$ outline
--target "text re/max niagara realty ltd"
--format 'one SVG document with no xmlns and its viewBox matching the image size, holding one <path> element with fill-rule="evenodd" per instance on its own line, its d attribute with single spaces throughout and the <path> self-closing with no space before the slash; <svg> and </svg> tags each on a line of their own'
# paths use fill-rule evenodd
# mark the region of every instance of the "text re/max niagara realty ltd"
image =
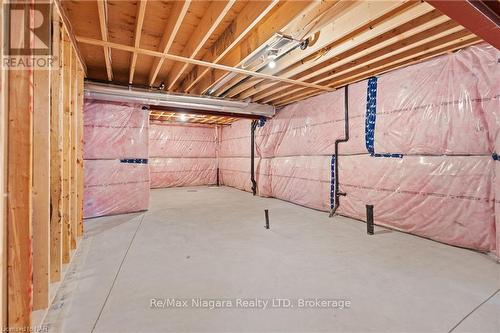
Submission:
<svg viewBox="0 0 500 333">
<path fill-rule="evenodd" d="M 188 308 L 213 310 L 218 309 L 262 309 L 262 310 L 274 308 L 331 309 L 346 309 L 351 307 L 351 300 L 341 299 L 311 298 L 300 298 L 296 299 L 284 298 L 246 298 L 224 299 L 193 298 L 189 299 L 179 298 L 152 298 L 149 305 L 151 309 L 179 309 Z"/>
</svg>

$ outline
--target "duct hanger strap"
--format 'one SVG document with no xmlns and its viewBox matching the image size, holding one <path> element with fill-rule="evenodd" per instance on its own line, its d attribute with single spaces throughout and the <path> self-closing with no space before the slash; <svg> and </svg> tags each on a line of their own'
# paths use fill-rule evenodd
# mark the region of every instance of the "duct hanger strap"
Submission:
<svg viewBox="0 0 500 333">
<path fill-rule="evenodd" d="M 374 144 L 374 139 L 376 123 L 377 96 L 378 81 L 377 77 L 372 77 L 368 80 L 367 91 L 366 116 L 365 117 L 365 142 L 367 150 L 370 155 L 374 157 L 403 158 L 403 155 L 398 153 L 375 153 Z"/>
</svg>

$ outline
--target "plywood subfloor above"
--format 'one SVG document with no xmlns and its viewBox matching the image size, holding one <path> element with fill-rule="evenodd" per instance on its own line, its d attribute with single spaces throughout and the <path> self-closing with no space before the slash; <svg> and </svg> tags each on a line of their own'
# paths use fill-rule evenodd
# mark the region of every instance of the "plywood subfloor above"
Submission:
<svg viewBox="0 0 500 333">
<path fill-rule="evenodd" d="M 269 1 L 228 0 L 224 1 L 162 1 L 150 0 L 128 1 L 103 0 L 62 1 L 87 66 L 90 79 L 109 81 L 118 84 L 149 85 L 173 92 L 223 97 L 282 106 L 382 73 L 481 42 L 480 38 L 427 3 L 415 0 L 365 1 L 334 0 L 328 1 L 285 0 Z"/>
</svg>

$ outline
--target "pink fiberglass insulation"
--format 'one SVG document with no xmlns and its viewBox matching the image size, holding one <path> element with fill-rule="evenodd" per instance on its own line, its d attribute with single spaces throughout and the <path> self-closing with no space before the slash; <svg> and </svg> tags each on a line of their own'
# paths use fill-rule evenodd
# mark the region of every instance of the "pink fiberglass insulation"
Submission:
<svg viewBox="0 0 500 333">
<path fill-rule="evenodd" d="M 308 207 L 325 211 L 329 210 L 330 173 L 329 169 L 325 166 L 329 165 L 330 158 L 327 156 L 292 156 L 288 157 L 279 157 L 267 159 L 262 159 L 259 165 L 257 180 L 259 195 L 270 197 L 274 197 Z"/>
<path fill-rule="evenodd" d="M 149 198 L 149 168 L 147 164 L 148 152 L 148 145 L 149 113 L 138 105 L 133 105 L 98 101 L 86 100 L 84 106 L 84 217 L 87 218 L 105 215 L 134 212 L 148 209 Z"/>
<path fill-rule="evenodd" d="M 344 90 L 337 91 L 323 94 L 289 105 L 279 111 L 278 115 L 268 122 L 265 126 L 258 128 L 256 134 L 257 154 L 264 158 L 275 157 L 319 155 L 331 155 L 334 150 L 335 140 L 344 136 Z M 366 153 L 364 131 L 364 127 L 366 108 L 366 81 L 354 84 L 349 87 L 349 104 L 350 138 L 349 142 L 343 144 L 343 152 L 349 154 Z"/>
<path fill-rule="evenodd" d="M 217 170 L 217 129 L 212 125 L 169 124 L 164 123 L 160 124 L 150 124 L 149 152 L 150 156 L 151 188 L 157 188 L 187 186 L 209 185 L 216 184 Z"/>
<path fill-rule="evenodd" d="M 206 157 L 215 158 L 217 146 L 216 137 L 216 132 L 214 126 L 206 126 L 181 124 L 151 123 L 149 131 L 149 157 L 153 158 L 160 157 L 176 158 L 185 157 Z"/>
<path fill-rule="evenodd" d="M 378 78 L 375 143 L 375 152 L 382 153 L 423 154 L 445 154 L 449 155 L 468 154 L 492 154 L 494 150 L 499 131 L 500 99 L 500 67 L 498 62 L 500 52 L 488 44 L 470 47 L 450 55 L 441 56 L 420 64 L 393 71 Z"/>
<path fill-rule="evenodd" d="M 349 142 L 340 145 L 340 155 L 336 160 L 339 166 L 340 189 L 348 194 L 340 199 L 339 213 L 365 220 L 365 204 L 374 204 L 376 223 L 450 244 L 500 254 L 499 191 L 500 184 L 494 175 L 499 173 L 499 162 L 492 158 L 493 152 L 498 152 L 500 121 L 498 51 L 487 45 L 479 45 L 383 75 L 376 80 L 366 80 L 349 86 Z M 259 195 L 275 197 L 312 208 L 328 211 L 331 205 L 332 161 L 335 140 L 344 136 L 344 90 L 340 89 L 286 106 L 256 131 L 256 176 Z M 249 159 L 235 161 L 228 157 L 224 162 L 228 179 L 224 184 L 250 190 Z M 229 129 L 222 131 L 222 146 L 228 137 L 239 138 L 247 137 L 249 125 L 238 122 Z M 233 156 L 246 156 L 246 141 L 239 152 L 236 145 L 224 148 Z M 375 154 L 389 153 L 403 155 L 381 156 L 369 156 Z M 368 93 L 369 89 L 375 89 L 376 94 Z M 374 150 L 369 150 L 371 138 Z M 377 120 L 371 118 L 373 111 Z"/>
<path fill-rule="evenodd" d="M 264 158 L 283 156 L 316 155 L 330 155 L 334 149 L 335 133 L 341 135 L 344 126 L 343 113 L 337 112 L 343 108 L 344 96 L 342 89 L 334 92 L 324 94 L 296 103 L 290 105 L 279 111 L 278 115 L 271 120 L 262 127 L 257 130 L 256 135 L 257 151 L 259 155 Z"/>
<path fill-rule="evenodd" d="M 147 164 L 131 163 L 123 163 L 119 160 L 85 160 L 84 163 L 84 217 L 88 218 L 106 215 L 118 214 L 146 210 L 149 204 L 149 169 Z"/>
<path fill-rule="evenodd" d="M 190 186 L 209 185 L 216 184 L 217 160 L 216 158 L 211 158 L 204 157 L 200 158 L 149 158 L 151 182 L 151 188 L 179 187 L 180 186 Z"/>
<path fill-rule="evenodd" d="M 221 136 L 219 140 L 219 166 L 220 184 L 233 187 L 247 191 L 251 191 L 252 185 L 250 178 L 250 160 L 251 150 L 250 146 L 251 126 L 251 120 L 246 119 L 237 121 L 228 126 L 221 127 Z M 255 158 L 255 168 L 257 169 L 259 159 Z"/>
<path fill-rule="evenodd" d="M 402 158 L 375 158 L 368 155 L 339 156 L 340 190 L 349 194 L 345 197 L 341 197 L 339 214 L 366 220 L 365 204 L 373 204 L 375 208 L 375 223 L 392 227 L 401 230 L 455 245 L 487 251 L 495 249 L 495 230 L 494 189 L 491 182 L 495 161 L 487 156 L 474 157 L 410 156 Z M 263 166 L 258 175 L 259 195 L 275 197 L 319 210 L 328 211 L 330 207 L 330 191 L 331 185 L 330 156 L 294 156 L 264 159 L 260 162 L 267 161 L 268 166 Z"/>
<path fill-rule="evenodd" d="M 221 131 L 221 135 L 219 151 L 219 157 L 250 157 L 251 153 L 250 145 L 251 141 L 251 120 L 244 119 L 235 122 L 228 126 L 222 127 Z"/>
<path fill-rule="evenodd" d="M 250 192 L 252 191 L 252 187 L 250 169 L 250 157 L 232 157 L 228 158 L 224 157 L 220 157 L 219 162 L 220 184 L 228 186 L 233 187 L 246 191 Z M 255 160 L 256 169 L 259 160 L 257 157 Z"/>
<path fill-rule="evenodd" d="M 133 158 L 148 158 L 148 138 L 149 112 L 145 110 L 139 105 L 135 105 L 89 100 L 85 100 L 84 109 L 84 159 L 110 159 Z"/>
<path fill-rule="evenodd" d="M 366 204 L 374 205 L 375 223 L 387 226 L 454 245 L 486 251 L 495 250 L 495 232 L 494 191 L 492 182 L 495 162 L 490 156 L 406 156 L 402 158 L 376 158 L 367 155 L 339 156 L 340 190 L 346 192 L 347 196 L 340 198 L 339 214 L 366 220 Z"/>
</svg>

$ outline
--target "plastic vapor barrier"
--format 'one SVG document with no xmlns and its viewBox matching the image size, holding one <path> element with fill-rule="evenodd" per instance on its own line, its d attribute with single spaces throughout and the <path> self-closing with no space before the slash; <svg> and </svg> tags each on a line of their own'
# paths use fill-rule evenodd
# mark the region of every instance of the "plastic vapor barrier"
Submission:
<svg viewBox="0 0 500 333">
<path fill-rule="evenodd" d="M 133 158 L 148 158 L 148 128 L 149 124 L 148 111 L 143 109 L 138 105 L 130 105 L 119 103 L 107 103 L 100 101 L 86 100 L 84 106 L 84 159 L 110 159 Z"/>
<path fill-rule="evenodd" d="M 87 218 L 147 210 L 149 203 L 149 170 L 147 164 L 131 163 L 123 163 L 119 160 L 84 160 L 84 217 Z"/>
<path fill-rule="evenodd" d="M 149 113 L 140 106 L 116 103 L 105 103 L 100 101 L 86 100 L 84 106 L 84 218 L 146 210 L 149 204 L 149 169 L 147 164 L 148 150 Z"/>
<path fill-rule="evenodd" d="M 246 191 L 251 192 L 252 190 L 250 167 L 251 162 L 250 157 L 220 157 L 219 162 L 220 184 L 228 186 L 233 187 Z M 256 158 L 255 161 L 256 169 L 259 162 L 259 159 Z"/>
<path fill-rule="evenodd" d="M 215 126 L 186 125 L 182 125 L 163 123 L 164 124 L 151 123 L 149 131 L 149 157 L 155 158 L 160 157 L 176 158 L 185 157 L 206 157 L 215 158 L 216 151 L 217 147 Z"/>
<path fill-rule="evenodd" d="M 171 187 L 190 186 L 209 185 L 216 184 L 217 161 L 216 158 L 151 158 L 150 161 L 151 188 L 160 188 Z"/>
<path fill-rule="evenodd" d="M 149 148 L 151 180 L 151 188 L 158 188 L 184 186 L 211 185 L 216 184 L 217 178 L 217 130 L 215 126 L 211 125 L 194 125 L 182 124 L 184 125 L 162 123 L 158 124 L 155 123 L 150 125 Z"/>
<path fill-rule="evenodd" d="M 359 156 L 339 156 L 339 169 L 340 189 L 348 195 L 341 198 L 338 213 L 363 220 L 367 219 L 365 204 L 374 204 L 374 217 L 376 223 L 455 245 L 486 251 L 495 250 L 495 239 L 494 194 L 492 183 L 495 162 L 489 156 L 406 156 L 402 158 L 376 158 L 366 155 Z"/>
<path fill-rule="evenodd" d="M 376 95 L 377 106 L 375 146 L 378 153 L 426 154 L 469 155 L 492 154 L 498 137 L 500 114 L 499 102 L 500 86 L 499 51 L 490 46 L 468 48 L 451 55 L 444 56 L 419 64 L 385 74 L 378 79 L 378 87 Z"/>
<path fill-rule="evenodd" d="M 228 126 L 222 127 L 221 132 L 219 152 L 219 164 L 220 184 L 229 186 L 251 192 L 252 187 L 251 178 L 251 163 L 250 159 L 251 153 L 251 120 L 244 119 L 235 122 Z M 255 158 L 255 170 L 257 170 L 259 158 Z"/>
</svg>

